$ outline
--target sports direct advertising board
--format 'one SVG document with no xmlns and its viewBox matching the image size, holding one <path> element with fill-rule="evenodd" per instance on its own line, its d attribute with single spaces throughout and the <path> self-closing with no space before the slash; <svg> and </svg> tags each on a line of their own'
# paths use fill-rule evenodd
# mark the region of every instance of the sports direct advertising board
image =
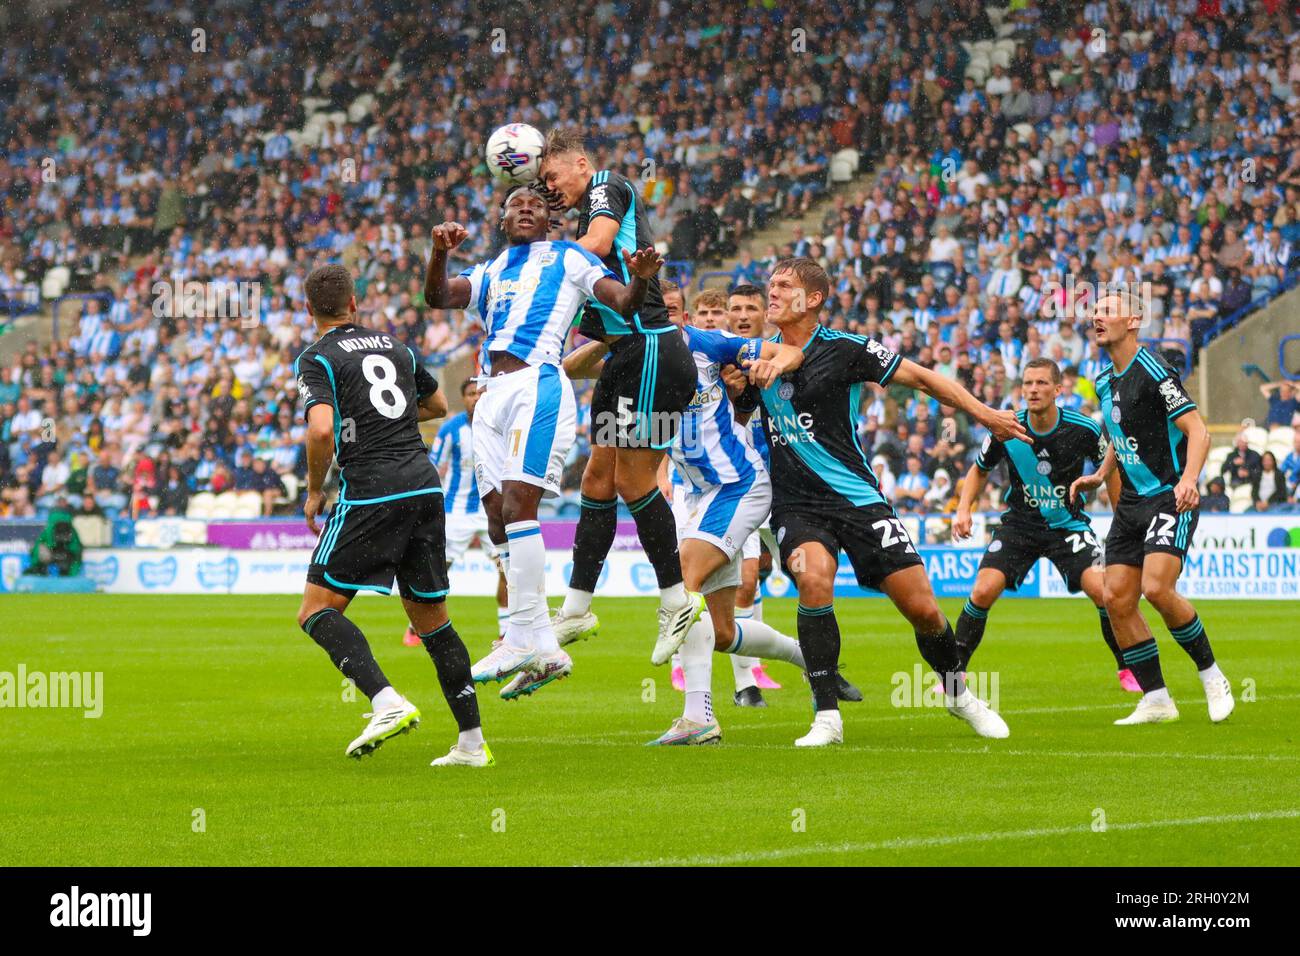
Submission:
<svg viewBox="0 0 1300 956">
<path fill-rule="evenodd" d="M 226 546 L 192 547 L 182 543 L 192 535 L 162 536 L 176 542 L 171 548 L 88 549 L 85 554 L 85 574 L 107 593 L 210 594 L 300 594 L 310 557 L 310 534 L 298 532 L 291 523 L 261 523 L 245 532 L 221 530 Z M 1300 600 L 1300 515 L 1202 516 L 1178 589 L 1189 597 Z M 636 547 L 634 530 L 629 526 L 609 556 L 599 584 L 600 595 L 633 596 L 657 594 L 657 584 L 651 565 Z M 982 547 L 919 546 L 934 588 L 939 597 L 966 597 L 971 590 L 983 551 Z M 496 567 L 474 548 L 451 571 L 452 594 L 491 595 L 496 591 Z M 556 522 L 544 529 L 548 544 L 547 587 L 552 596 L 563 592 L 571 566 L 571 551 L 562 544 L 572 540 L 572 522 Z M 1048 561 L 1040 560 L 1020 589 L 1007 597 L 1067 596 L 1064 581 Z M 26 553 L 0 553 L 0 591 L 11 591 L 26 562 Z M 835 595 L 845 597 L 879 596 L 857 587 L 851 566 L 842 558 Z M 776 570 L 764 584 L 764 594 L 771 597 L 794 596 L 794 587 L 787 577 Z M 915 540 L 927 538 L 921 518 L 904 518 Z M 1109 516 L 1094 517 L 1093 527 L 1102 539 L 1109 525 Z M 274 548 L 279 541 L 299 547 Z"/>
</svg>

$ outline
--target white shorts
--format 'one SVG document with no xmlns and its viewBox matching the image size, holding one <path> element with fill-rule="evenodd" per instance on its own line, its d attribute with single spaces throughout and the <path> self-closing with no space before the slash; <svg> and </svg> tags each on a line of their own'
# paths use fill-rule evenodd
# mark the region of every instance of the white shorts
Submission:
<svg viewBox="0 0 1300 956">
<path fill-rule="evenodd" d="M 769 527 L 766 520 L 763 525 L 747 538 L 742 549 L 743 560 L 756 560 L 761 558 L 765 543 L 775 558 L 778 554 L 774 536 Z"/>
<path fill-rule="evenodd" d="M 476 408 L 472 434 L 477 482 L 481 496 L 501 489 L 504 481 L 521 481 L 541 487 L 545 498 L 559 495 L 564 461 L 575 440 L 576 428 L 576 405 L 571 383 L 562 370 L 553 365 L 541 365 L 491 377 L 487 381 Z"/>
<path fill-rule="evenodd" d="M 717 486 L 698 492 L 687 486 L 675 486 L 673 508 L 679 540 L 696 539 L 707 541 L 723 551 L 729 562 L 711 575 L 704 584 L 703 593 L 711 593 L 722 588 L 739 586 L 741 579 L 742 548 L 770 513 L 772 493 L 770 479 L 765 474 L 756 476 L 752 482 Z"/>
<path fill-rule="evenodd" d="M 445 557 L 449 564 L 460 560 L 465 554 L 477 534 L 483 551 L 488 559 L 494 559 L 497 553 L 495 547 L 488 537 L 488 523 L 486 513 L 482 509 L 471 514 L 448 512 L 445 517 Z"/>
</svg>

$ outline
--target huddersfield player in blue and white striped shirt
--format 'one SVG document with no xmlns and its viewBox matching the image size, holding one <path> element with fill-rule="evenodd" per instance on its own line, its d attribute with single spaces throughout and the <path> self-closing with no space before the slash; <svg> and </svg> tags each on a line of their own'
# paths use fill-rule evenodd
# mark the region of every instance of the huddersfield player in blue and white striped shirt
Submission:
<svg viewBox="0 0 1300 956">
<path fill-rule="evenodd" d="M 541 498 L 558 496 L 564 461 L 575 438 L 576 412 L 573 388 L 559 364 L 563 341 L 573 320 L 589 298 L 620 315 L 632 316 L 644 303 L 649 280 L 663 263 L 651 247 L 622 254 L 630 279 L 624 284 L 592 254 L 574 242 L 546 240 L 551 223 L 546 199 L 531 189 L 516 186 L 503 200 L 502 228 L 510 245 L 491 263 L 482 263 L 453 278 L 447 276 L 448 254 L 469 236 L 460 223 L 442 223 L 431 230 L 433 242 L 425 284 L 425 300 L 433 308 L 467 308 L 478 316 L 488 334 L 485 346 L 491 371 L 478 402 L 472 434 L 477 482 L 488 516 L 491 539 L 500 551 L 510 587 L 510 617 L 505 639 L 472 668 L 476 682 L 511 679 L 501 692 L 507 700 L 531 692 L 570 673 L 573 662 L 558 644 L 549 619 L 545 595 L 545 550 L 537 517 Z"/>
</svg>

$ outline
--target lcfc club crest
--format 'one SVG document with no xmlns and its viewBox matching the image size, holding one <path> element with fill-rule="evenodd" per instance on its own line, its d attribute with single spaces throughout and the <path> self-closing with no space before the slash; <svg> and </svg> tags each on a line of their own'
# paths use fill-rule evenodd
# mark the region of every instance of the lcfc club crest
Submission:
<svg viewBox="0 0 1300 956">
<path fill-rule="evenodd" d="M 792 398 L 794 391 L 794 386 L 792 382 L 786 381 L 782 381 L 777 388 L 777 393 L 779 398 L 784 401 L 788 401 Z"/>
<path fill-rule="evenodd" d="M 1119 424 L 1121 419 L 1121 412 L 1119 406 L 1116 404 L 1112 406 L 1111 417 L 1112 423 Z"/>
<path fill-rule="evenodd" d="M 1052 467 L 1050 461 L 1046 460 L 1040 460 L 1037 462 L 1036 469 L 1037 473 L 1043 476 L 1050 474 Z"/>
</svg>

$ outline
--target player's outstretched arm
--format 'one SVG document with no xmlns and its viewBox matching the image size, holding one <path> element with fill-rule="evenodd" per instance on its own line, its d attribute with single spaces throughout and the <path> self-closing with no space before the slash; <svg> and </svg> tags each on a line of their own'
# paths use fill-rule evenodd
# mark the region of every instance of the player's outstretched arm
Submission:
<svg viewBox="0 0 1300 956">
<path fill-rule="evenodd" d="M 952 535 L 955 540 L 961 540 L 969 537 L 972 529 L 972 510 L 987 481 L 987 477 L 977 464 L 972 464 L 965 477 L 957 509 L 952 524 Z"/>
<path fill-rule="evenodd" d="M 794 346 L 764 341 L 758 360 L 746 360 L 741 364 L 748 372 L 748 381 L 760 388 L 768 388 L 781 376 L 802 366 L 804 356 L 803 350 Z"/>
<path fill-rule="evenodd" d="M 561 364 L 567 376 L 573 380 L 598 378 L 603 367 L 604 359 L 610 349 L 604 342 L 594 341 L 585 344 L 567 354 Z"/>
<path fill-rule="evenodd" d="M 445 222 L 431 229 L 433 244 L 427 269 L 424 290 L 425 300 L 429 307 L 463 309 L 469 305 L 471 294 L 471 285 L 468 279 L 461 277 L 447 277 L 447 262 L 449 252 L 461 244 L 469 234 L 463 225 L 453 222 Z"/>
<path fill-rule="evenodd" d="M 307 496 L 304 508 L 307 526 L 315 535 L 320 531 L 316 520 L 324 505 L 323 487 L 325 478 L 334 455 L 334 435 L 333 431 L 335 410 L 331 405 L 323 402 L 311 406 L 307 413 L 308 422 L 305 440 L 307 457 Z"/>
<path fill-rule="evenodd" d="M 1079 477 L 1072 482 L 1069 491 L 1068 499 L 1073 506 L 1079 495 L 1093 491 L 1110 478 L 1111 474 L 1116 470 L 1117 460 L 1113 446 L 1108 446 L 1106 454 L 1101 464 L 1095 472 L 1090 475 Z M 1111 503 L 1112 510 L 1118 499 L 1114 484 L 1107 484 L 1108 490 L 1113 496 Z"/>
<path fill-rule="evenodd" d="M 999 411 L 984 404 L 977 399 L 959 383 L 909 360 L 902 359 L 890 382 L 917 389 L 944 403 L 961 410 L 983 425 L 1000 441 L 1016 439 L 1032 444 L 1030 435 L 1011 410 Z"/>
<path fill-rule="evenodd" d="M 1210 445 L 1210 437 L 1203 418 L 1196 409 L 1180 415 L 1173 423 L 1188 439 L 1187 462 L 1180 478 L 1174 489 L 1178 513 L 1198 507 L 1200 498 L 1198 486 L 1199 476 L 1207 458 Z"/>
<path fill-rule="evenodd" d="M 594 296 L 600 303 L 626 317 L 630 317 L 639 310 L 644 301 L 649 281 L 663 265 L 663 259 L 651 246 L 632 254 L 624 249 L 623 257 L 631 276 L 631 281 L 625 285 L 617 280 L 606 277 L 599 279 L 593 288 Z"/>
</svg>

